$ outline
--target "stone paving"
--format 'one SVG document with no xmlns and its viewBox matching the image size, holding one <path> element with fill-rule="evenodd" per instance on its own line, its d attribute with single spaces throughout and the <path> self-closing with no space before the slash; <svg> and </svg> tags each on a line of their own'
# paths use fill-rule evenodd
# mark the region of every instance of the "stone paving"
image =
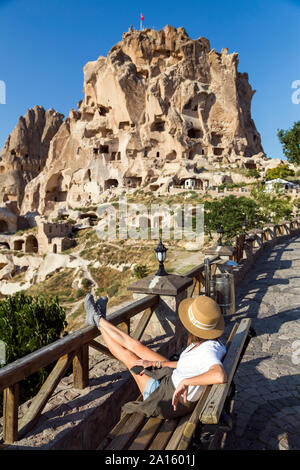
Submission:
<svg viewBox="0 0 300 470">
<path fill-rule="evenodd" d="M 257 450 L 291 450 L 300 449 L 300 237 L 297 236 L 270 249 L 266 249 L 253 268 L 236 290 L 236 314 L 227 320 L 228 326 L 234 321 L 246 317 L 252 318 L 252 325 L 257 335 L 251 341 L 235 376 L 236 392 L 233 406 L 235 429 L 226 440 L 224 449 Z"/>
</svg>

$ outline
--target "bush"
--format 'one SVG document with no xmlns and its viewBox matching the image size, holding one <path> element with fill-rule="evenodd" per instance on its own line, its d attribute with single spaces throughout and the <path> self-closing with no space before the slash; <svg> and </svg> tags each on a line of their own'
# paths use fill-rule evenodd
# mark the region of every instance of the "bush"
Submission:
<svg viewBox="0 0 300 470">
<path fill-rule="evenodd" d="M 266 180 L 270 180 L 279 178 L 282 179 L 286 179 L 286 178 L 295 176 L 295 172 L 293 170 L 289 169 L 289 166 L 285 164 L 281 164 L 283 165 L 278 165 L 276 168 L 268 169 L 266 173 Z"/>
<path fill-rule="evenodd" d="M 136 265 L 134 269 L 134 275 L 139 279 L 141 279 L 147 276 L 148 274 L 148 269 L 146 265 Z"/>
<path fill-rule="evenodd" d="M 257 179 L 261 176 L 259 171 L 256 169 L 249 169 L 247 173 L 247 175 L 249 178 L 253 178 Z"/>
<path fill-rule="evenodd" d="M 112 286 L 108 288 L 107 293 L 108 297 L 112 297 L 117 294 L 118 291 L 120 287 L 120 283 L 118 282 L 112 285 Z"/>
<path fill-rule="evenodd" d="M 5 343 L 6 349 L 6 364 L 10 363 L 59 339 L 67 325 L 65 311 L 58 303 L 58 298 L 47 298 L 43 296 L 38 296 L 34 298 L 21 291 L 0 301 L 0 339 Z M 48 375 L 52 367 L 50 366 L 33 374 L 20 383 L 20 403 L 24 402 L 35 395 Z M 0 409 L 2 413 L 2 395 L 0 398 Z"/>
<path fill-rule="evenodd" d="M 300 198 L 296 198 L 293 202 L 293 204 L 298 208 L 296 209 L 300 209 Z"/>
<path fill-rule="evenodd" d="M 75 297 L 77 300 L 85 296 L 86 295 L 86 291 L 85 290 L 80 288 L 80 289 L 77 290 L 75 294 Z"/>
<path fill-rule="evenodd" d="M 85 279 L 82 279 L 82 287 L 86 289 L 87 289 L 93 284 L 91 280 L 87 278 L 83 278 Z"/>
</svg>

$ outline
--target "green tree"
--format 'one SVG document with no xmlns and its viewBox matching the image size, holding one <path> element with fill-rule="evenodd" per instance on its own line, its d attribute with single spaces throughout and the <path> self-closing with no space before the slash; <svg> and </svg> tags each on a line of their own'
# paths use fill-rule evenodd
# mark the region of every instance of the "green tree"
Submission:
<svg viewBox="0 0 300 470">
<path fill-rule="evenodd" d="M 296 198 L 293 202 L 294 206 L 299 210 L 300 210 L 300 198 Z"/>
<path fill-rule="evenodd" d="M 280 178 L 283 179 L 293 176 L 295 176 L 295 172 L 291 169 L 286 164 L 282 164 L 272 169 L 268 169 L 266 173 L 266 179 L 269 180 Z"/>
<path fill-rule="evenodd" d="M 280 192 L 277 188 L 270 192 L 265 191 L 263 184 L 258 186 L 260 187 L 252 188 L 251 195 L 260 207 L 260 214 L 261 212 L 260 220 L 267 221 L 270 216 L 272 217 L 272 221 L 276 223 L 291 216 L 293 208 L 293 204 L 291 202 L 291 197 Z"/>
<path fill-rule="evenodd" d="M 293 126 L 288 130 L 284 130 L 280 129 L 277 133 L 279 139 L 283 147 L 283 151 L 289 162 L 298 165 L 300 164 L 300 147 L 299 149 L 300 141 L 300 121 L 294 122 Z"/>
<path fill-rule="evenodd" d="M 47 298 L 43 296 L 38 296 L 34 298 L 21 291 L 0 301 L 0 339 L 5 343 L 6 349 L 6 364 L 10 363 L 38 349 L 59 339 L 67 325 L 65 311 L 58 303 L 58 298 Z M 33 374 L 20 383 L 20 402 L 22 403 L 35 395 L 46 378 L 52 366 L 43 369 Z M 2 410 L 2 394 L 0 397 L 0 410 Z"/>
<path fill-rule="evenodd" d="M 247 221 L 247 228 L 255 226 L 255 221 L 261 218 L 259 207 L 255 201 L 246 197 L 238 197 L 231 195 L 218 200 L 206 201 L 204 205 L 204 213 L 205 233 L 211 235 L 212 232 L 216 232 L 219 227 L 223 225 L 225 242 L 229 243 L 230 239 L 242 231 L 243 223 Z"/>
</svg>

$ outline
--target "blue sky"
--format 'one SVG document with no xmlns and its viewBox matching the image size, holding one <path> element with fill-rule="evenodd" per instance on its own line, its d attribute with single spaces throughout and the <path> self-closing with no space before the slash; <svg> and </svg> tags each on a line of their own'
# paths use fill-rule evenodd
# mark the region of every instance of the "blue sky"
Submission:
<svg viewBox="0 0 300 470">
<path fill-rule="evenodd" d="M 123 32 L 128 30 L 129 26 L 139 27 L 139 14 L 143 12 L 145 26 L 161 29 L 167 24 L 177 27 L 184 26 L 191 38 L 203 36 L 209 39 L 212 46 L 218 51 L 227 46 L 230 52 L 239 52 L 239 72 L 248 72 L 251 85 L 257 91 L 253 99 L 252 114 L 258 130 L 261 134 L 263 146 L 269 157 L 283 157 L 282 150 L 276 134 L 278 128 L 286 129 L 300 119 L 300 105 L 292 104 L 292 82 L 300 79 L 300 0 L 246 0 L 168 1 L 125 1 L 67 0 L 0 0 L 0 80 L 6 83 L 6 104 L 0 104 L 0 148 L 15 125 L 20 115 L 24 115 L 29 106 L 40 105 L 47 109 L 51 107 L 67 116 L 71 108 L 75 108 L 83 95 L 83 67 L 85 63 L 107 53 L 115 43 L 121 40 Z"/>
</svg>

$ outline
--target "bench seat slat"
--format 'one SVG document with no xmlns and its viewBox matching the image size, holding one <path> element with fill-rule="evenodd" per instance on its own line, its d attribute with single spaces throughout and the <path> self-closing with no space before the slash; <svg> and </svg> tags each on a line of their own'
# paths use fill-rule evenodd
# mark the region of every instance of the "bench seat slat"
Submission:
<svg viewBox="0 0 300 470">
<path fill-rule="evenodd" d="M 239 360 L 242 350 L 248 334 L 251 322 L 252 319 L 246 318 L 241 320 L 240 324 L 232 341 L 229 349 L 223 364 L 227 377 L 227 382 L 224 384 L 213 385 L 204 408 L 201 412 L 200 417 L 201 424 L 217 424 L 223 408 L 225 400 Z"/>
<path fill-rule="evenodd" d="M 143 415 L 136 413 L 131 414 L 125 424 L 125 426 L 118 430 L 116 435 L 107 447 L 106 450 L 124 450 L 132 438 L 142 425 L 144 424 L 145 418 Z"/>
<path fill-rule="evenodd" d="M 104 450 L 111 442 L 118 433 L 121 428 L 126 425 L 126 423 L 128 420 L 130 416 L 131 415 L 125 414 L 127 415 L 124 415 L 109 433 L 101 442 L 97 448 L 97 450 Z"/>
<path fill-rule="evenodd" d="M 172 434 L 176 427 L 178 422 L 178 419 L 166 419 L 161 426 L 158 433 L 157 434 L 151 444 L 148 448 L 148 450 L 164 450 L 172 435 Z"/>
<path fill-rule="evenodd" d="M 153 437 L 163 421 L 162 419 L 158 418 L 149 418 L 145 425 L 144 424 L 143 428 L 139 430 L 139 432 L 134 441 L 130 446 L 128 450 L 145 450 L 151 441 L 152 441 Z"/>
<path fill-rule="evenodd" d="M 165 449 L 168 450 L 176 450 L 179 442 L 181 438 L 182 434 L 187 422 L 188 422 L 190 416 L 186 415 L 181 418 L 180 419 L 176 428 L 174 432 Z"/>
</svg>

